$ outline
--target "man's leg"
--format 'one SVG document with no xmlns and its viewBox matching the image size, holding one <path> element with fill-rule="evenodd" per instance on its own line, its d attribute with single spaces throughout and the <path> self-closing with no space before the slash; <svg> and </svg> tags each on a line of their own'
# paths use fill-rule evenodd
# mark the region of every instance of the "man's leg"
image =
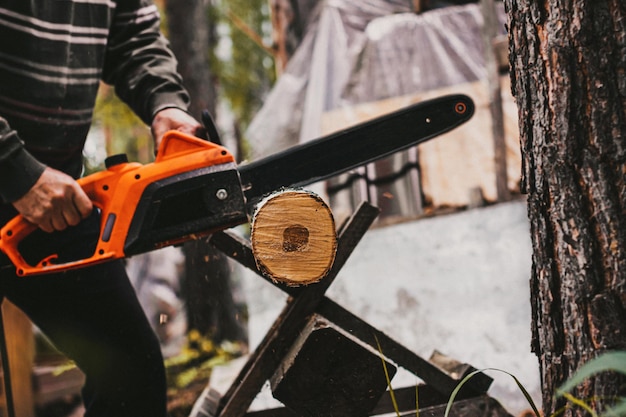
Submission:
<svg viewBox="0 0 626 417">
<path fill-rule="evenodd" d="M 23 310 L 54 344 L 61 351 L 77 363 L 87 378 L 83 393 L 87 417 L 164 417 L 166 413 L 166 397 L 165 376 L 159 343 L 142 311 L 132 287 L 127 278 L 122 262 L 115 262 L 57 275 L 10 279 L 6 291 L 6 296 Z"/>
</svg>

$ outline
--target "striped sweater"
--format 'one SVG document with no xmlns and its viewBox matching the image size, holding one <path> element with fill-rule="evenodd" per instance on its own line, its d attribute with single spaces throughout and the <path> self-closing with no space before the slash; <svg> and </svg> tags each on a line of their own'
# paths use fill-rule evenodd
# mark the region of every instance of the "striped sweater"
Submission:
<svg viewBox="0 0 626 417">
<path fill-rule="evenodd" d="M 16 200 L 27 192 L 36 182 L 46 165 L 78 177 L 82 169 L 82 149 L 91 123 L 93 107 L 100 81 L 113 85 L 118 96 L 131 107 L 146 124 L 150 124 L 155 112 L 166 107 L 188 108 L 188 96 L 176 71 L 176 62 L 165 40 L 159 31 L 159 16 L 157 8 L 148 0 L 0 0 L 0 199 L 9 202 Z"/>
</svg>

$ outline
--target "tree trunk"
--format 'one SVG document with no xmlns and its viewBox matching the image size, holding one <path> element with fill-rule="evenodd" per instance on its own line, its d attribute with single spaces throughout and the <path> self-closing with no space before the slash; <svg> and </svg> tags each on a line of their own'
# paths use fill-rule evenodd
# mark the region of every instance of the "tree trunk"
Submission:
<svg viewBox="0 0 626 417">
<path fill-rule="evenodd" d="M 218 344 L 224 341 L 241 341 L 247 343 L 248 339 L 245 319 L 247 315 L 244 307 L 235 296 L 236 289 L 231 276 L 232 269 L 226 256 L 211 245 L 207 239 L 192 240 L 184 245 L 184 251 L 187 259 L 185 265 L 186 273 L 184 285 L 187 305 L 189 329 L 194 329 Z"/>
<path fill-rule="evenodd" d="M 273 48 L 276 50 L 275 58 L 277 71 L 278 75 L 282 74 L 289 60 L 303 39 L 307 31 L 307 26 L 311 16 L 321 0 L 269 0 L 271 15 Z"/>
<path fill-rule="evenodd" d="M 240 305 L 233 298 L 233 284 L 227 257 L 210 245 L 206 238 L 184 244 L 184 251 L 186 258 L 183 288 L 187 304 L 189 328 L 197 330 L 208 336 L 216 343 L 226 340 L 247 342 L 247 333 Z M 179 62 L 179 71 L 191 96 L 190 114 L 199 119 L 203 110 L 208 110 L 214 116 L 216 105 L 216 91 L 212 75 L 209 68 L 209 51 L 216 38 L 213 25 L 208 20 L 208 0 L 167 0 L 167 19 L 171 46 Z"/>
<path fill-rule="evenodd" d="M 215 114 L 216 98 L 216 91 L 209 68 L 208 57 L 211 39 L 214 39 L 212 27 L 208 21 L 208 0 L 167 0 L 166 7 L 168 30 L 168 38 L 179 63 L 178 69 L 191 96 L 191 102 L 189 112 L 195 117 L 199 119 L 203 110 L 207 109 L 213 115 Z"/>
<path fill-rule="evenodd" d="M 504 0 L 508 18 L 512 91 L 517 101 L 523 162 L 523 186 L 528 195 L 528 210 L 533 248 L 531 287 L 533 350 L 538 356 L 542 380 L 544 415 L 551 415 L 566 403 L 553 398 L 554 391 L 584 363 L 605 351 L 626 349 L 626 8 L 624 0 L 557 0 L 546 2 L 527 0 Z M 623 379 L 613 374 L 603 374 L 581 385 L 572 393 L 600 411 L 618 395 L 623 395 Z M 565 412 L 565 416 L 584 415 L 582 409 L 573 407 Z"/>
</svg>

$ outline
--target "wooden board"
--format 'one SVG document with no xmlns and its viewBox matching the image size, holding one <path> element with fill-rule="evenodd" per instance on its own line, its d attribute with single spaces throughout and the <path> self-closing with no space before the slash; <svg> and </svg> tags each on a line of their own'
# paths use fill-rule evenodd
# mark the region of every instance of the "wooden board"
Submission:
<svg viewBox="0 0 626 417">
<path fill-rule="evenodd" d="M 357 339 L 350 336 L 349 333 L 318 316 L 313 316 L 270 381 L 273 396 L 291 409 L 296 410 L 300 416 L 365 416 L 374 408 L 387 389 L 388 383 L 395 375 L 396 367 L 387 361 L 383 361 L 380 354 L 368 348 Z"/>
<path fill-rule="evenodd" d="M 470 205 L 471 194 L 479 188 L 486 201 L 493 202 L 497 200 L 493 143 L 491 135 L 491 120 L 488 98 L 488 89 L 485 81 L 477 81 L 410 95 L 357 105 L 352 107 L 334 110 L 325 114 L 322 120 L 322 133 L 328 134 L 417 102 L 449 94 L 466 94 L 472 98 L 476 107 L 475 113 L 470 121 L 448 133 L 439 136 L 418 146 L 418 155 L 420 170 L 420 183 L 426 202 L 435 207 L 454 207 Z M 521 176 L 521 157 L 517 119 L 517 107 L 510 93 L 510 80 L 508 74 L 500 77 L 502 94 L 506 147 L 508 187 L 511 192 L 518 193 Z M 333 205 L 332 209 L 336 212 L 345 208 Z M 403 196 L 394 195 L 393 198 L 399 199 Z"/>
<path fill-rule="evenodd" d="M 3 321 L 9 364 L 2 364 L 3 370 L 8 368 L 10 373 L 10 379 L 15 417 L 31 417 L 35 415 L 32 375 L 35 351 L 35 347 L 31 321 L 21 310 L 9 301 L 4 300 L 1 305 Z M 4 382 L 2 388 L 3 406 L 6 410 L 7 402 Z"/>
</svg>

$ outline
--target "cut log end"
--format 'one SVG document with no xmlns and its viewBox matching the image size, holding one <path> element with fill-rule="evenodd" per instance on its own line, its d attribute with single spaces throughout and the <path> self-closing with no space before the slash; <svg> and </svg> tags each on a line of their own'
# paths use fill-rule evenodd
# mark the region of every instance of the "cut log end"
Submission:
<svg viewBox="0 0 626 417">
<path fill-rule="evenodd" d="M 337 240 L 334 219 L 330 210 L 323 200 L 312 192 L 301 190 L 285 190 L 270 195 L 258 204 L 252 219 L 251 244 L 254 257 L 261 272 L 272 280 L 294 286 L 311 284 L 320 280 L 328 273 L 334 261 L 337 245 Z"/>
</svg>

